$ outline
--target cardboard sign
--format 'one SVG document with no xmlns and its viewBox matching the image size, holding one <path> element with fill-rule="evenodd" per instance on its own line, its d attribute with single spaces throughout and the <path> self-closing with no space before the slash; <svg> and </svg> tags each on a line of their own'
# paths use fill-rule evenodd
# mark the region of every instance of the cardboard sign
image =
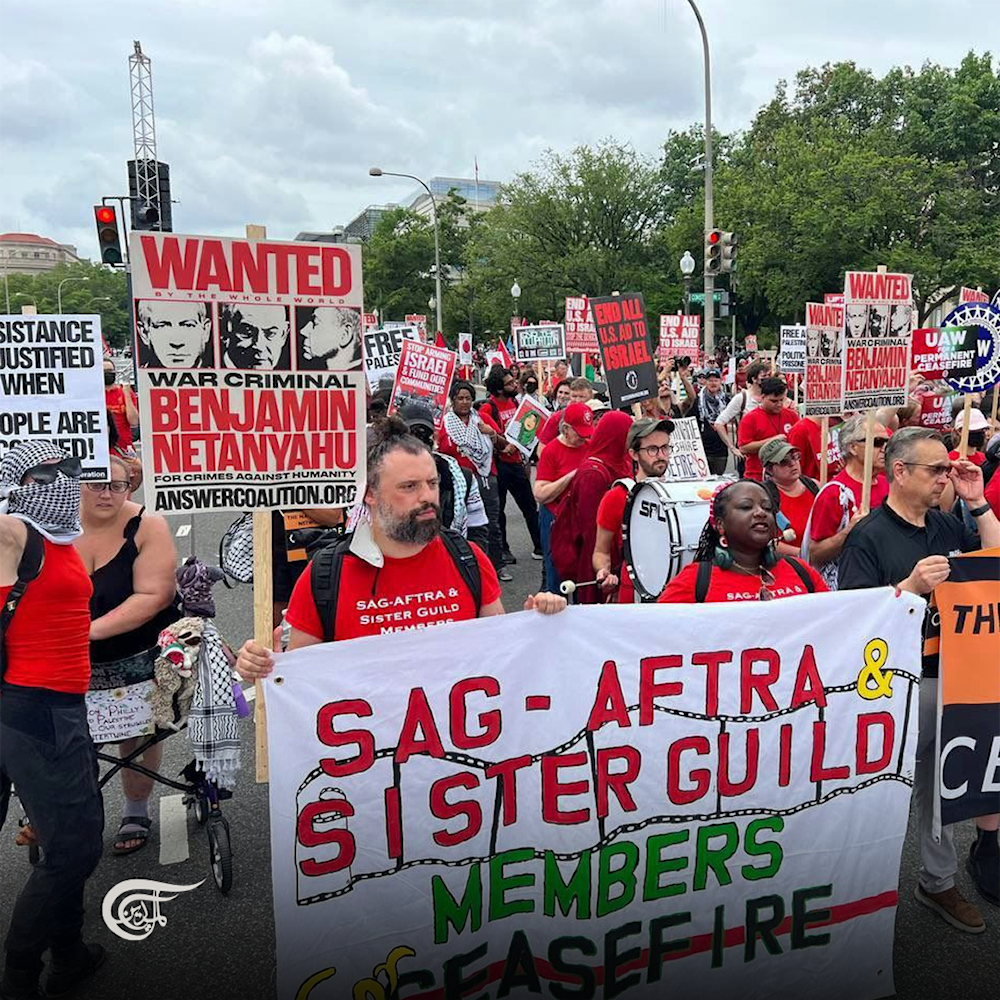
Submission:
<svg viewBox="0 0 1000 1000">
<path fill-rule="evenodd" d="M 432 412 L 435 428 L 440 428 L 448 401 L 448 393 L 457 363 L 457 354 L 450 350 L 408 339 L 403 345 L 388 413 L 393 414 L 408 402 L 421 401 Z"/>
<path fill-rule="evenodd" d="M 670 459 L 665 478 L 672 480 L 699 480 L 709 477 L 710 471 L 697 421 L 693 416 L 673 420 L 674 430 L 670 436 Z"/>
<path fill-rule="evenodd" d="M 530 457 L 537 445 L 537 436 L 545 422 L 551 415 L 551 411 L 541 403 L 529 396 L 525 396 L 520 401 L 505 430 L 505 438 L 516 447 L 526 459 Z"/>
<path fill-rule="evenodd" d="M 375 313 L 364 312 L 362 316 L 363 326 L 364 331 L 375 328 L 379 325 Z"/>
<path fill-rule="evenodd" d="M 427 316 L 424 314 L 405 314 L 405 320 L 406 324 L 416 328 L 421 340 L 426 341 L 427 337 Z"/>
<path fill-rule="evenodd" d="M 844 308 L 842 304 L 830 303 L 806 303 L 805 390 L 804 411 L 806 415 L 838 415 L 843 412 L 842 398 L 842 356 L 841 341 Z"/>
<path fill-rule="evenodd" d="M 357 245 L 226 238 L 134 231 L 130 236 L 145 498 L 151 512 L 233 511 L 352 506 L 365 476 L 365 377 L 363 372 L 361 253 Z"/>
<path fill-rule="evenodd" d="M 756 353 L 758 349 L 758 343 L 756 335 L 746 335 L 745 337 L 744 344 L 745 350 L 752 353 Z"/>
<path fill-rule="evenodd" d="M 960 288 L 959 303 L 962 304 L 971 302 L 982 303 L 988 303 L 990 299 L 988 294 L 978 289 L 974 289 L 964 286 Z"/>
<path fill-rule="evenodd" d="M 109 478 L 109 444 L 103 373 L 104 356 L 99 315 L 13 315 L 0 316 L 0 396 L 3 400 L 0 416 L 0 456 L 19 443 L 35 440 L 49 440 L 82 462 L 82 479 L 104 481 Z"/>
<path fill-rule="evenodd" d="M 599 352 L 599 347 L 596 329 L 591 318 L 587 296 L 567 296 L 565 302 L 565 331 L 567 352 L 588 354 Z"/>
<path fill-rule="evenodd" d="M 532 363 L 539 361 L 564 359 L 565 355 L 565 343 L 564 330 L 561 324 L 539 324 L 537 325 L 516 327 L 513 332 L 514 348 L 514 356 L 517 361 Z"/>
<path fill-rule="evenodd" d="M 977 348 L 977 331 L 975 327 L 943 327 L 939 328 L 919 328 L 913 330 L 912 349 L 912 370 L 930 380 L 941 379 L 949 376 L 957 378 L 972 376 L 976 370 Z"/>
<path fill-rule="evenodd" d="M 419 333 L 416 327 L 410 326 L 377 329 L 366 331 L 363 338 L 363 346 L 365 373 L 369 384 L 373 391 L 377 390 L 380 380 L 385 377 L 394 378 L 399 362 L 403 344 L 406 340 L 420 340 Z"/>
<path fill-rule="evenodd" d="M 952 395 L 944 393 L 928 393 L 921 396 L 920 401 L 920 426 L 929 428 L 945 434 L 952 429 L 954 420 L 952 406 Z"/>
<path fill-rule="evenodd" d="M 779 355 L 781 371 L 785 374 L 805 375 L 806 348 L 806 327 L 802 325 L 781 325 L 780 330 L 780 351 Z"/>
<path fill-rule="evenodd" d="M 469 366 L 473 364 L 473 351 L 472 334 L 465 332 L 458 333 L 458 348 L 459 364 L 465 366 Z"/>
<path fill-rule="evenodd" d="M 433 581 L 418 580 L 388 608 L 403 630 L 365 640 L 315 645 L 283 654 L 266 688 L 270 756 L 269 815 L 278 998 L 389 997 L 384 981 L 406 983 L 402 996 L 593 996 L 871 1000 L 894 993 L 892 965 L 900 864 L 914 775 L 919 679 L 904 665 L 919 663 L 923 600 L 891 588 L 812 595 L 768 602 L 573 607 L 558 615 L 516 614 L 423 627 L 420 613 L 450 600 L 435 595 Z M 875 639 L 892 663 L 891 696 L 867 701 L 857 689 Z M 603 986 L 583 992 L 576 988 L 603 973 Z M 488 650 L 488 665 L 469 653 Z"/>
<path fill-rule="evenodd" d="M 628 293 L 622 295 L 590 299 L 591 312 L 598 335 L 605 378 L 613 408 L 629 405 L 657 395 L 657 371 L 653 358 L 645 316 L 643 298 L 640 293 Z"/>
<path fill-rule="evenodd" d="M 824 293 L 824 304 L 844 305 L 844 297 L 843 293 Z"/>
<path fill-rule="evenodd" d="M 905 406 L 907 400 L 910 369 L 911 334 L 913 324 L 912 275 L 898 273 L 850 272 L 845 274 L 844 333 L 842 376 L 843 412 L 862 411 L 887 406 Z"/>
<path fill-rule="evenodd" d="M 700 315 L 661 314 L 660 319 L 658 360 L 663 363 L 672 358 L 687 356 L 696 361 L 700 350 Z"/>
<path fill-rule="evenodd" d="M 156 730 L 153 722 L 152 701 L 156 688 L 150 663 L 141 657 L 114 663 L 92 663 L 91 677 L 86 697 L 87 720 L 91 737 L 96 745 L 152 734 Z"/>
</svg>

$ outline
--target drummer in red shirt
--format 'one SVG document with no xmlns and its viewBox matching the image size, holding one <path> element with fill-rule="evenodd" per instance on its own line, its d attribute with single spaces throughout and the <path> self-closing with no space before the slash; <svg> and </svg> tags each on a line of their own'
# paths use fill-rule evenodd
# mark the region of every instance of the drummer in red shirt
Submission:
<svg viewBox="0 0 1000 1000">
<path fill-rule="evenodd" d="M 708 520 L 702 533 L 694 562 L 685 567 L 668 585 L 658 600 L 659 603 L 685 603 L 751 601 L 763 601 L 824 591 L 828 589 L 816 570 L 797 558 L 779 555 L 775 546 L 777 531 L 775 512 L 771 498 L 764 486 L 748 479 L 722 485 L 713 497 Z"/>
<path fill-rule="evenodd" d="M 622 549 L 622 526 L 629 490 L 623 483 L 617 483 L 604 495 L 597 512 L 597 532 L 593 560 L 596 577 L 603 593 L 608 594 L 617 589 L 617 603 L 627 604 L 634 603 L 634 587 L 626 566 L 622 562 L 620 576 L 613 572 L 616 561 L 620 561 Z M 670 457 L 670 436 L 674 429 L 673 421 L 666 418 L 657 419 L 645 418 L 635 422 L 629 430 L 626 440 L 626 446 L 636 466 L 635 482 L 663 476 L 666 472 Z"/>
<path fill-rule="evenodd" d="M 786 439 L 789 431 L 799 419 L 795 410 L 786 404 L 787 390 L 785 382 L 781 378 L 769 377 L 761 380 L 759 384 L 761 399 L 760 405 L 744 414 L 739 426 L 738 445 L 746 460 L 745 477 L 760 481 L 764 478 L 759 452 L 763 445 L 774 439 Z"/>
</svg>

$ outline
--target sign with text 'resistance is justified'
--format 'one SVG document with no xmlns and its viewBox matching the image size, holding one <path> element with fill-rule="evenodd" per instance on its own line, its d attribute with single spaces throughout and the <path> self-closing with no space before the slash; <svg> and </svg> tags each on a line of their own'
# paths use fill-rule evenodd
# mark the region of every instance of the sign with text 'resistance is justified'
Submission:
<svg viewBox="0 0 1000 1000">
<path fill-rule="evenodd" d="M 272 880 L 280 1000 L 389 997 L 617 996 L 727 998 L 808 996 L 813 1000 L 868 1000 L 893 994 L 892 954 L 899 868 L 913 779 L 919 678 L 906 668 L 919 660 L 922 600 L 890 589 L 810 595 L 765 604 L 578 607 L 548 618 L 532 612 L 421 628 L 418 615 L 454 601 L 422 579 L 404 608 L 414 617 L 406 631 L 289 652 L 267 682 Z M 489 664 L 469 662 L 470 649 L 490 649 Z"/>
<path fill-rule="evenodd" d="M 351 506 L 365 477 L 365 377 L 362 367 L 362 282 L 359 246 L 133 232 L 130 237 L 144 477 L 148 507 L 159 513 L 189 510 L 239 510 Z"/>
</svg>

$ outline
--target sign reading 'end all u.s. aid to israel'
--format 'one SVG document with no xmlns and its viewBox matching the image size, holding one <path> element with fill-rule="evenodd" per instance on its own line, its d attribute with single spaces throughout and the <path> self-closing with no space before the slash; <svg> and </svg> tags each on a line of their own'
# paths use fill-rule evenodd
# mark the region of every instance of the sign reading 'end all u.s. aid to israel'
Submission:
<svg viewBox="0 0 1000 1000">
<path fill-rule="evenodd" d="M 586 607 L 547 617 L 529 613 L 428 628 L 386 625 L 387 634 L 284 655 L 267 684 L 272 872 L 280 1000 L 560 996 L 792 997 L 865 1000 L 892 994 L 892 948 L 899 864 L 913 777 L 919 678 L 907 670 L 919 661 L 922 600 L 887 589 L 740 605 Z M 420 612 L 450 597 L 430 591 L 390 617 L 419 627 Z M 494 649 L 489 666 L 470 666 L 467 650 Z"/>
</svg>

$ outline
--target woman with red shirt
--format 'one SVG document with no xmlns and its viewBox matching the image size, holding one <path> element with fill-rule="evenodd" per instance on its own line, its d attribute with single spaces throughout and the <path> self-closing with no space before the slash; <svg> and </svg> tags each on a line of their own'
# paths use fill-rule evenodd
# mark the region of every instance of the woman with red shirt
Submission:
<svg viewBox="0 0 1000 1000">
<path fill-rule="evenodd" d="M 659 603 L 682 603 L 769 600 L 826 591 L 827 587 L 815 569 L 797 558 L 779 556 L 774 544 L 777 532 L 774 506 L 767 490 L 759 483 L 748 479 L 722 485 L 713 496 L 709 517 L 701 536 L 694 562 L 683 569 L 668 585 L 659 599 Z"/>
</svg>

